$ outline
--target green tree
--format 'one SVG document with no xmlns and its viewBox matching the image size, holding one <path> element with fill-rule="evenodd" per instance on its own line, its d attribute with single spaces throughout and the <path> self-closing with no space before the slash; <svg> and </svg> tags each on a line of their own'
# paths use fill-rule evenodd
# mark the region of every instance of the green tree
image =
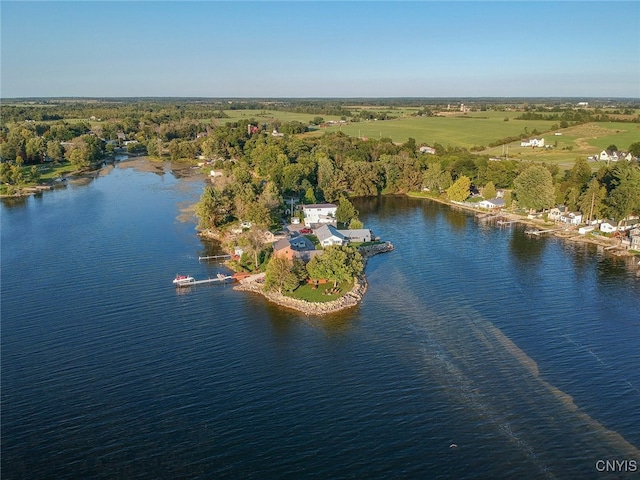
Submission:
<svg viewBox="0 0 640 480">
<path fill-rule="evenodd" d="M 42 160 L 46 152 L 46 143 L 42 137 L 33 137 L 26 141 L 26 153 L 28 158 L 32 161 L 36 161 L 38 162 Z"/>
<path fill-rule="evenodd" d="M 453 184 L 452 186 L 447 189 L 447 197 L 452 201 L 462 202 L 469 197 L 470 191 L 471 182 L 469 178 L 463 175 L 458 178 Z"/>
<path fill-rule="evenodd" d="M 287 292 L 291 292 L 299 286 L 299 278 L 293 270 L 293 263 L 288 259 L 281 257 L 272 257 L 269 261 L 265 273 L 265 289 L 271 291 L 276 290 L 280 293 Z"/>
<path fill-rule="evenodd" d="M 161 141 L 157 138 L 153 137 L 147 141 L 146 146 L 147 151 L 147 155 L 151 157 L 156 157 L 156 158 L 161 156 Z"/>
<path fill-rule="evenodd" d="M 551 207 L 554 203 L 554 188 L 552 176 L 549 170 L 541 165 L 532 165 L 525 169 L 514 181 L 514 192 L 520 207 L 538 211 Z"/>
<path fill-rule="evenodd" d="M 578 204 L 579 211 L 583 214 L 586 222 L 600 217 L 604 210 L 604 206 L 603 202 L 607 194 L 606 188 L 600 184 L 600 182 L 594 177 L 589 183 L 587 188 L 583 194 L 580 197 Z"/>
<path fill-rule="evenodd" d="M 68 159 L 75 167 L 80 168 L 87 168 L 90 164 L 90 153 L 89 149 L 87 145 L 83 143 L 74 146 L 67 152 Z"/>
<path fill-rule="evenodd" d="M 50 140 L 52 141 L 47 142 L 47 156 L 53 160 L 58 161 L 63 158 L 64 150 L 60 142 L 55 140 Z"/>
<path fill-rule="evenodd" d="M 640 213 L 640 168 L 636 166 L 632 166 L 627 162 L 621 162 L 611 171 L 611 184 L 614 188 L 610 190 L 605 202 L 608 214 L 619 222 L 631 214 Z"/>
<path fill-rule="evenodd" d="M 40 181 L 41 175 L 39 168 L 35 165 L 33 165 L 30 170 L 29 172 L 29 176 L 31 181 L 36 183 Z"/>
<path fill-rule="evenodd" d="M 310 187 L 305 190 L 304 201 L 305 204 L 315 204 L 318 202 L 317 201 L 313 187 Z"/>
<path fill-rule="evenodd" d="M 568 180 L 581 190 L 583 190 L 589 182 L 593 175 L 590 166 L 585 158 L 581 157 L 582 158 L 577 159 L 572 169 L 568 171 Z"/>
<path fill-rule="evenodd" d="M 200 200 L 196 206 L 196 215 L 199 219 L 199 229 L 205 229 L 216 228 L 228 222 L 231 216 L 230 213 L 232 202 L 233 200 L 229 192 L 223 192 L 211 186 L 206 186 L 203 191 Z"/>
<path fill-rule="evenodd" d="M 357 218 L 352 218 L 350 222 L 349 223 L 349 229 L 355 230 L 364 228 L 363 227 L 363 222 L 361 221 Z"/>
<path fill-rule="evenodd" d="M 336 221 L 344 224 L 348 224 L 352 219 L 358 216 L 358 212 L 350 201 L 344 195 L 340 199 L 338 206 L 336 210 Z"/>
<path fill-rule="evenodd" d="M 486 199 L 492 199 L 496 197 L 496 190 L 495 185 L 490 180 L 485 186 L 483 189 L 483 197 Z"/>
<path fill-rule="evenodd" d="M 307 265 L 307 270 L 311 278 L 318 279 L 327 279 L 334 281 L 334 288 L 341 282 L 347 281 L 361 273 L 364 267 L 364 263 L 360 254 L 355 248 L 348 246 L 328 246 L 320 255 L 315 255 Z"/>
<path fill-rule="evenodd" d="M 640 142 L 634 142 L 629 146 L 628 151 L 635 157 L 640 157 Z"/>
</svg>

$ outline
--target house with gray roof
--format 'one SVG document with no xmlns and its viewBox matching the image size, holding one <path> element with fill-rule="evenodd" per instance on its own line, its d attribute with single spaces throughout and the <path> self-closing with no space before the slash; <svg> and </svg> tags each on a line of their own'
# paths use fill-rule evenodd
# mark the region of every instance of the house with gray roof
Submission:
<svg viewBox="0 0 640 480">
<path fill-rule="evenodd" d="M 367 229 L 353 229 L 349 230 L 338 230 L 338 232 L 344 236 L 350 243 L 354 242 L 359 243 L 370 242 L 372 239 L 372 235 L 371 230 Z"/>
<path fill-rule="evenodd" d="M 505 200 L 502 198 L 495 198 L 487 200 L 486 199 L 479 202 L 477 204 L 478 207 L 483 208 L 492 209 L 501 208 L 505 207 Z"/>
<path fill-rule="evenodd" d="M 314 231 L 314 232 L 322 246 L 325 247 L 333 245 L 344 245 L 348 243 L 348 239 L 334 227 L 330 225 L 322 225 L 322 226 Z"/>
</svg>

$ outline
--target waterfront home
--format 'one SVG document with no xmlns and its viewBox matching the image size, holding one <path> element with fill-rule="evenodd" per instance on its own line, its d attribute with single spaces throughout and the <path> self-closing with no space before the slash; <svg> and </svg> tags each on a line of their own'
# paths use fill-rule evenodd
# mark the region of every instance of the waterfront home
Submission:
<svg viewBox="0 0 640 480">
<path fill-rule="evenodd" d="M 297 236 L 299 237 L 287 238 L 281 238 L 273 243 L 274 256 L 291 260 L 296 257 L 308 261 L 311 257 L 308 252 L 314 251 L 315 247 L 312 241 L 303 236 Z"/>
<path fill-rule="evenodd" d="M 294 256 L 294 251 L 290 242 L 288 238 L 282 238 L 273 243 L 274 256 L 278 258 L 285 258 L 289 260 L 292 260 Z"/>
<path fill-rule="evenodd" d="M 565 207 L 560 205 L 550 209 L 547 214 L 547 219 L 553 221 L 557 221 L 564 211 Z"/>
<path fill-rule="evenodd" d="M 579 234 L 584 235 L 591 232 L 595 230 L 595 226 L 591 225 L 589 226 L 584 226 L 579 228 L 578 231 Z"/>
<path fill-rule="evenodd" d="M 324 247 L 335 245 L 344 245 L 348 243 L 348 239 L 334 227 L 330 225 L 322 225 L 322 226 L 314 231 L 314 232 L 320 243 Z"/>
<path fill-rule="evenodd" d="M 578 225 L 582 223 L 582 214 L 578 213 L 570 212 L 568 212 L 561 215 L 560 216 L 557 221 L 561 223 L 563 223 L 571 225 Z"/>
<path fill-rule="evenodd" d="M 338 232 L 344 236 L 350 243 L 353 242 L 359 243 L 370 242 L 372 238 L 371 230 L 367 229 L 353 229 L 351 230 L 338 230 Z"/>
<path fill-rule="evenodd" d="M 613 225 L 612 223 L 608 222 L 602 222 L 600 225 L 600 231 L 604 232 L 605 233 L 611 233 L 617 231 L 617 225 Z"/>
<path fill-rule="evenodd" d="M 324 204 L 317 204 L 303 205 L 302 208 L 304 215 L 304 224 L 308 227 L 314 224 L 328 224 L 335 223 L 335 218 L 337 207 L 335 204 L 326 203 Z"/>
<path fill-rule="evenodd" d="M 491 199 L 485 199 L 477 203 L 477 206 L 480 208 L 492 209 L 501 208 L 505 207 L 505 200 L 502 198 L 496 198 L 498 197 Z"/>
</svg>

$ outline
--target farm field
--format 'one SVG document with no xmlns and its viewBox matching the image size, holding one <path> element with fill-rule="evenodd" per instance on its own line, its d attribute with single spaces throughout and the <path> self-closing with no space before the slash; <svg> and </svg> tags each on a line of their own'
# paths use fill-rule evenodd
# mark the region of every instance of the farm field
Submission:
<svg viewBox="0 0 640 480">
<path fill-rule="evenodd" d="M 425 143 L 431 145 L 438 143 L 444 146 L 448 145 L 469 148 L 476 146 L 485 146 L 492 142 L 508 136 L 516 136 L 526 132 L 550 130 L 551 126 L 558 122 L 541 120 L 514 120 L 504 121 L 505 117 L 517 117 L 517 112 L 477 112 L 477 114 L 425 117 L 408 117 L 382 121 L 364 121 L 341 126 L 328 127 L 326 131 L 340 130 L 348 135 L 372 138 L 390 137 L 394 142 L 403 143 L 410 137 L 415 139 L 418 144 Z"/>
<path fill-rule="evenodd" d="M 337 121 L 340 120 L 340 116 L 325 115 L 321 114 L 301 113 L 271 110 L 249 109 L 244 110 L 226 110 L 223 112 L 230 116 L 226 118 L 213 119 L 223 126 L 226 122 L 236 122 L 242 120 L 247 120 L 253 118 L 261 122 L 266 123 L 277 119 L 284 123 L 285 122 L 298 121 L 307 124 L 313 120 L 316 116 L 320 116 L 326 121 L 333 120 Z"/>
<path fill-rule="evenodd" d="M 608 122 L 606 123 L 588 123 L 558 130 L 557 132 L 548 132 L 542 135 L 547 145 L 553 145 L 550 149 L 542 148 L 520 147 L 520 142 L 514 142 L 508 145 L 508 153 L 510 158 L 540 162 L 556 163 L 563 169 L 571 168 L 577 158 L 583 158 L 598 154 L 613 143 L 621 150 L 627 150 L 630 144 L 640 141 L 640 125 L 634 123 Z M 480 153 L 501 157 L 503 153 L 503 146 L 486 149 Z M 602 165 L 598 162 L 593 162 L 593 168 L 597 169 Z M 555 133 L 562 133 L 556 136 Z"/>
</svg>

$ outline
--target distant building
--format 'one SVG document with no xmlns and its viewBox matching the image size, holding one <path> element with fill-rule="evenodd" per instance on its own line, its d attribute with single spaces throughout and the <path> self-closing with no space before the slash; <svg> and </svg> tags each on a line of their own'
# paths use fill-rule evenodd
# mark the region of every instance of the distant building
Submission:
<svg viewBox="0 0 640 480">
<path fill-rule="evenodd" d="M 428 146 L 421 146 L 419 150 L 422 154 L 435 154 L 436 152 L 437 151 L 433 148 Z"/>
<path fill-rule="evenodd" d="M 521 147 L 544 147 L 545 143 L 543 138 L 534 138 L 521 142 Z"/>
</svg>

